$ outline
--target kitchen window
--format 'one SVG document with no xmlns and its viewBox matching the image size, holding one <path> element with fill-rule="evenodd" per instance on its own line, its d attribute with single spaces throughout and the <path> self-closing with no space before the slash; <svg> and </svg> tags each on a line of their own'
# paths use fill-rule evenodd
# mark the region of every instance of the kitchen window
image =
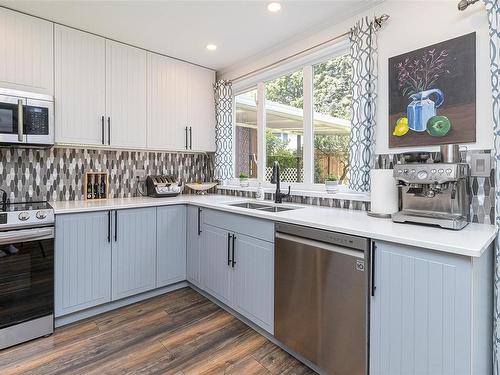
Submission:
<svg viewBox="0 0 500 375">
<path fill-rule="evenodd" d="M 236 96 L 235 99 L 235 151 L 235 157 L 236 177 L 245 176 L 251 178 L 257 178 L 257 170 L 258 166 L 257 159 L 257 115 L 256 111 L 257 107 L 257 90 L 253 89 Z"/>
<path fill-rule="evenodd" d="M 277 160 L 280 164 L 282 181 L 290 183 L 297 187 L 321 186 L 328 177 L 335 177 L 343 184 L 347 184 L 349 173 L 349 145 L 351 122 L 351 83 L 352 65 L 346 44 L 334 51 L 296 65 L 294 69 L 290 67 L 277 68 L 267 76 L 255 80 L 250 88 L 235 93 L 235 140 L 234 157 L 236 178 L 242 174 L 266 183 L 270 181 L 273 163 Z"/>
<path fill-rule="evenodd" d="M 267 82 L 265 90 L 266 96 L 265 104 L 266 116 L 265 115 L 266 123 L 266 172 L 265 176 L 266 182 L 270 180 L 272 174 L 273 162 L 278 161 L 281 168 L 281 180 L 284 182 L 303 182 L 303 72 L 300 70 Z"/>
<path fill-rule="evenodd" d="M 314 110 L 313 114 L 314 146 L 314 183 L 324 183 L 326 178 L 336 178 L 342 183 L 346 182 L 349 163 L 349 146 L 352 105 L 351 80 L 352 66 L 349 54 L 345 54 L 313 66 L 313 104 Z"/>
</svg>

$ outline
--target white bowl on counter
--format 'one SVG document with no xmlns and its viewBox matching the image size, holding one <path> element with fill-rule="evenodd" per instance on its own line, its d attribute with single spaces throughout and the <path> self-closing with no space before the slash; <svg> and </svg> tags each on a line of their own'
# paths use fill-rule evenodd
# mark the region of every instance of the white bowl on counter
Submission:
<svg viewBox="0 0 500 375">
<path fill-rule="evenodd" d="M 218 184 L 215 182 L 204 182 L 202 183 L 186 183 L 185 185 L 192 190 L 196 192 L 196 194 L 204 195 L 209 190 L 216 186 Z"/>
</svg>

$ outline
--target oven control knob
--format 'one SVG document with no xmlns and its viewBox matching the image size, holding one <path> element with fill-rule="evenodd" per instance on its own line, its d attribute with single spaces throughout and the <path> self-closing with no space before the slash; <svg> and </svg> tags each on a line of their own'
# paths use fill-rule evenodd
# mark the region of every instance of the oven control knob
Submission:
<svg viewBox="0 0 500 375">
<path fill-rule="evenodd" d="M 21 212 L 20 214 L 19 212 L 18 219 L 21 221 L 25 221 L 29 219 L 30 217 L 29 213 L 27 212 Z"/>
<path fill-rule="evenodd" d="M 45 211 L 38 211 L 37 210 L 36 217 L 41 220 L 46 218 L 47 216 L 47 212 Z"/>
<path fill-rule="evenodd" d="M 420 170 L 417 174 L 417 177 L 422 180 L 427 178 L 428 177 L 428 173 L 424 170 Z"/>
</svg>

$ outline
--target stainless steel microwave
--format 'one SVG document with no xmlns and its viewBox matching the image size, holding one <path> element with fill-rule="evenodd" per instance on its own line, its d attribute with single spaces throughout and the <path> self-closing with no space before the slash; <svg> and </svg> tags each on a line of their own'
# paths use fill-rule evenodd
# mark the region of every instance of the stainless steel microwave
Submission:
<svg viewBox="0 0 500 375">
<path fill-rule="evenodd" d="M 6 89 L 0 88 L 0 145 L 25 146 L 34 146 L 49 147 L 54 144 L 54 104 L 53 97 L 46 95 Z"/>
</svg>

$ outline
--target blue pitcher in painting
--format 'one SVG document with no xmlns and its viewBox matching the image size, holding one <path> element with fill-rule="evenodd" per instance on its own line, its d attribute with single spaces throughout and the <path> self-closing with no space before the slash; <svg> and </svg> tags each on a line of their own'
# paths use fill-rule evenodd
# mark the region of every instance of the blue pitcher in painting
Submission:
<svg viewBox="0 0 500 375">
<path fill-rule="evenodd" d="M 444 96 L 442 91 L 438 89 L 431 89 L 414 94 L 409 97 L 413 100 L 408 106 L 407 109 L 408 124 L 410 129 L 414 131 L 421 132 L 426 131 L 428 120 L 436 115 L 436 109 L 444 103 Z M 435 101 L 431 100 L 429 96 L 435 93 Z"/>
</svg>

